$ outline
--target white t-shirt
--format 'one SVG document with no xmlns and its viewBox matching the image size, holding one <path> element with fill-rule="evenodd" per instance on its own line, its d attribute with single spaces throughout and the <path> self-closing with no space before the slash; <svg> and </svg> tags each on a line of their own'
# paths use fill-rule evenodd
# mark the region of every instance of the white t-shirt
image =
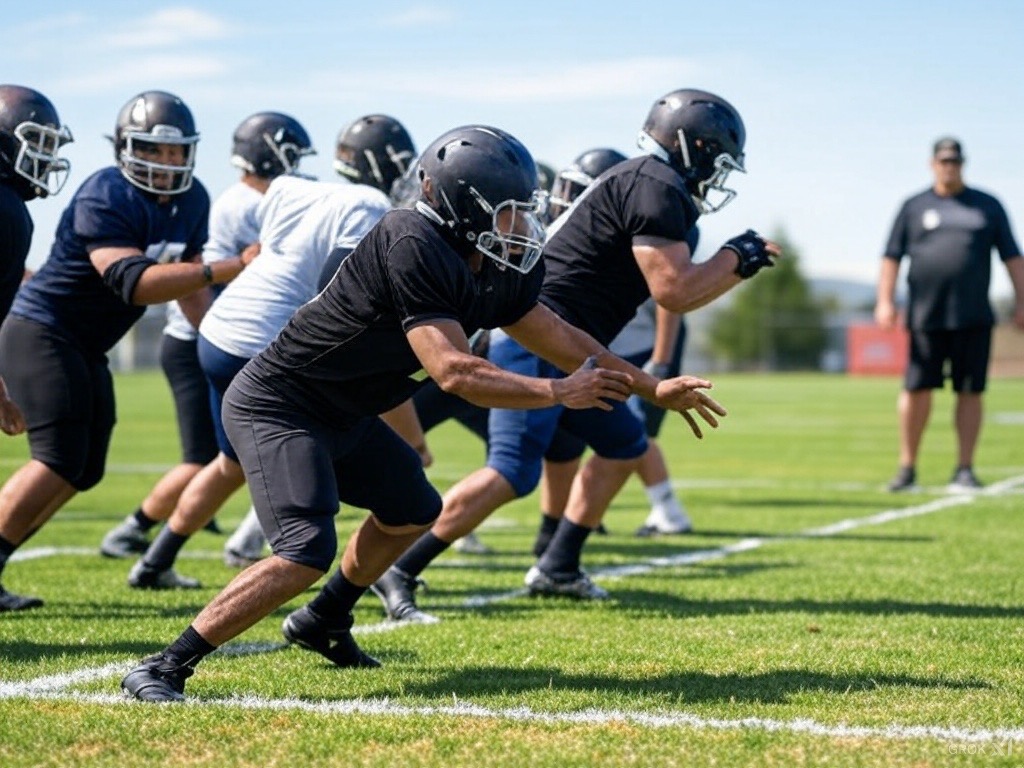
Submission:
<svg viewBox="0 0 1024 768">
<path fill-rule="evenodd" d="M 391 207 L 388 196 L 367 185 L 320 182 L 282 175 L 272 182 L 258 209 L 260 254 L 244 271 L 227 286 L 207 313 L 200 327 L 201 334 L 218 348 L 237 357 L 250 358 L 262 351 L 276 336 L 299 307 L 316 296 L 321 273 L 328 256 L 337 248 L 354 248 L 359 241 Z"/>
<path fill-rule="evenodd" d="M 259 239 L 259 226 L 256 212 L 263 195 L 259 191 L 241 182 L 237 182 L 222 193 L 211 205 L 208 239 L 203 248 L 202 259 L 205 264 L 229 258 L 237 257 L 243 249 Z M 163 333 L 183 341 L 192 341 L 198 333 L 182 312 L 176 300 L 166 304 L 166 322 Z"/>
</svg>

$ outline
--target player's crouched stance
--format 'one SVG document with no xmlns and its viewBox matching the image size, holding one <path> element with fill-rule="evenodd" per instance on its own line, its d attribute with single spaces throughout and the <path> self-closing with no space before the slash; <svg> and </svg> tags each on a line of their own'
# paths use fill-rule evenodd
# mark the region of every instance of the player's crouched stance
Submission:
<svg viewBox="0 0 1024 768">
<path fill-rule="evenodd" d="M 725 411 L 702 391 L 711 382 L 687 377 L 659 382 L 611 355 L 591 337 L 563 321 L 537 302 L 544 270 L 538 266 L 543 229 L 538 216 L 537 169 L 528 151 L 516 139 L 497 129 L 475 126 L 451 130 L 428 147 L 418 163 L 419 199 L 414 208 L 391 211 L 363 238 L 321 294 L 298 311 L 270 346 L 250 361 L 234 379 L 224 400 L 224 427 L 239 457 L 259 519 L 274 554 L 240 573 L 172 644 L 131 671 L 121 683 L 126 694 L 147 701 L 183 700 L 184 683 L 202 658 L 314 584 L 329 570 L 337 547 L 334 519 L 340 501 L 371 513 L 347 542 L 339 566 L 309 604 L 287 616 L 283 628 L 285 638 L 344 667 L 373 667 L 379 663 L 359 649 L 350 632 L 354 603 L 440 514 L 442 500 L 426 478 L 419 455 L 377 417 L 410 397 L 419 385 L 415 374 L 422 369 L 444 389 L 482 406 L 528 409 L 556 406 L 609 409 L 635 391 L 669 409 L 693 409 L 712 426 Z M 466 331 L 500 326 L 528 348 L 574 373 L 562 379 L 540 379 L 507 372 L 471 353 Z M 583 365 L 589 356 L 597 356 L 599 367 Z"/>
</svg>

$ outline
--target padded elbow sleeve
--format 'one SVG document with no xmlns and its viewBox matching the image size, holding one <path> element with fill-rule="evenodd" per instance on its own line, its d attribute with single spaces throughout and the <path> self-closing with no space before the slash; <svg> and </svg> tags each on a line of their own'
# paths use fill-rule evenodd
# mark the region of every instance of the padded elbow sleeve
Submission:
<svg viewBox="0 0 1024 768">
<path fill-rule="evenodd" d="M 135 289 L 144 271 L 150 267 L 156 265 L 155 261 L 140 254 L 135 256 L 130 256 L 119 260 L 110 265 L 103 273 L 102 278 L 107 287 L 120 296 L 126 304 L 132 304 L 132 297 Z"/>
</svg>

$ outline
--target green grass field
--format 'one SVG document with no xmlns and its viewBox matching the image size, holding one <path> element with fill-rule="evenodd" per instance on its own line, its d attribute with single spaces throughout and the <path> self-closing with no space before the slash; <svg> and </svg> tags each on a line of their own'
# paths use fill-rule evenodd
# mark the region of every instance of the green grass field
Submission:
<svg viewBox="0 0 1024 768">
<path fill-rule="evenodd" d="M 166 645 L 234 574 L 219 561 L 223 538 L 200 532 L 186 549 L 178 570 L 200 578 L 207 588 L 192 593 L 137 593 L 124 584 L 130 564 L 95 555 L 102 534 L 134 507 L 178 452 L 169 399 L 160 376 L 140 374 L 118 377 L 119 421 L 105 482 L 75 499 L 29 542 L 3 575 L 6 588 L 46 599 L 43 609 L 0 617 L 0 766 L 465 766 L 746 765 L 923 766 L 1024 765 L 1024 586 L 1020 562 L 1024 543 L 1024 380 L 992 381 L 976 470 L 990 486 L 978 497 L 948 496 L 944 490 L 955 458 L 948 392 L 939 394 L 918 472 L 924 493 L 894 497 L 883 490 L 895 468 L 897 380 L 814 376 L 718 375 L 714 394 L 731 410 L 722 427 L 696 442 L 676 418 L 663 431 L 662 444 L 698 532 L 684 537 L 643 540 L 631 536 L 647 512 L 639 482 L 631 480 L 605 519 L 611 535 L 590 537 L 586 566 L 614 598 L 603 605 L 532 599 L 519 593 L 537 520 L 536 495 L 500 510 L 479 532 L 496 554 L 475 557 L 449 551 L 426 574 L 430 589 L 419 602 L 443 621 L 431 626 L 389 625 L 372 595 L 357 606 L 360 643 L 386 665 L 379 670 L 337 671 L 317 656 L 281 645 L 280 621 L 309 594 L 285 607 L 199 666 L 183 706 L 154 706 L 123 700 L 118 681 L 135 660 Z M 482 445 L 453 424 L 429 436 L 436 463 L 430 474 L 441 489 L 482 463 Z M 0 440 L 0 477 L 6 477 L 27 455 L 24 439 Z M 228 528 L 238 521 L 249 501 L 239 493 L 218 518 Z M 348 508 L 337 519 L 343 537 L 360 518 Z"/>
</svg>

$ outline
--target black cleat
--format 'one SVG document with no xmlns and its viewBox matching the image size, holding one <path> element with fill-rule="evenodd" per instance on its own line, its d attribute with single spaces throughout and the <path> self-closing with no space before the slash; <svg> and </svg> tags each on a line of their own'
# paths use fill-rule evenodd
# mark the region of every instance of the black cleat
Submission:
<svg viewBox="0 0 1024 768">
<path fill-rule="evenodd" d="M 213 518 L 204 525 L 203 530 L 211 533 L 217 535 L 223 535 L 223 530 L 220 526 L 216 518 Z"/>
<path fill-rule="evenodd" d="M 169 660 L 161 653 L 146 658 L 123 678 L 121 685 L 122 691 L 127 695 L 138 700 L 157 703 L 181 702 L 185 700 L 184 691 L 185 680 L 194 673 L 194 668 L 175 664 Z"/>
<path fill-rule="evenodd" d="M 354 619 L 349 613 L 342 627 L 330 628 L 323 625 L 319 617 L 306 606 L 293 612 L 286 617 L 282 625 L 282 634 L 287 641 L 303 648 L 320 654 L 339 667 L 346 668 L 371 668 L 380 667 L 381 663 L 361 650 L 354 640 L 350 631 Z"/>
<path fill-rule="evenodd" d="M 437 617 L 419 610 L 415 602 L 415 589 L 424 583 L 421 579 L 413 577 L 392 566 L 369 588 L 383 603 L 388 617 L 394 621 L 429 624 L 440 622 Z"/>
<path fill-rule="evenodd" d="M 914 467 L 901 467 L 887 487 L 888 491 L 893 493 L 912 492 L 916 492 L 920 489 L 916 482 L 916 472 Z"/>
<path fill-rule="evenodd" d="M 21 611 L 30 609 L 40 607 L 44 604 L 42 599 L 35 597 L 18 595 L 9 592 L 0 585 L 0 613 L 7 612 Z"/>
</svg>

